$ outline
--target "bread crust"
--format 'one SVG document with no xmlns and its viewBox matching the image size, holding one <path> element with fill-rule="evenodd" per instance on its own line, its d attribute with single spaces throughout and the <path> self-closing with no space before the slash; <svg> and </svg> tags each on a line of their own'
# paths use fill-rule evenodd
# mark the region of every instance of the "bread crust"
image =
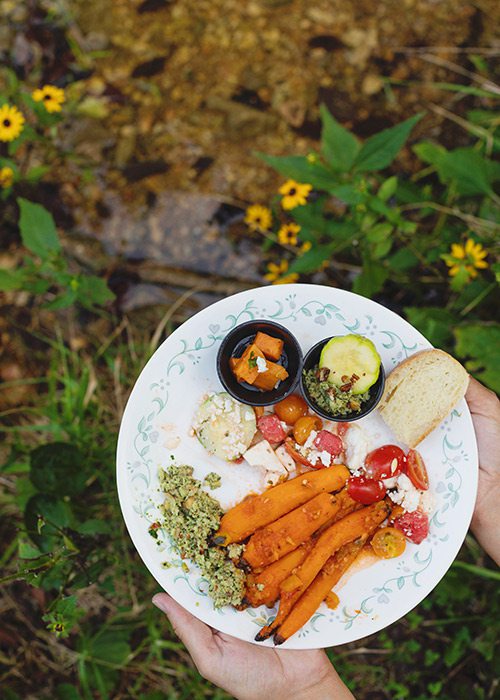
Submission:
<svg viewBox="0 0 500 700">
<path fill-rule="evenodd" d="M 387 378 L 384 393 L 378 407 L 383 418 L 384 416 L 384 411 L 391 402 L 397 402 L 396 392 L 401 382 L 405 377 L 409 369 L 416 361 L 420 361 L 423 356 L 441 357 L 454 367 L 462 376 L 462 381 L 455 391 L 450 394 L 447 411 L 435 416 L 430 422 L 428 428 L 414 440 L 407 444 L 412 448 L 417 445 L 439 425 L 444 418 L 464 395 L 466 391 L 469 381 L 469 375 L 463 367 L 457 360 L 447 353 L 439 349 L 425 349 L 417 352 L 407 358 L 394 368 Z M 402 442 L 407 442 L 403 438 Z M 394 430 L 393 426 L 390 427 Z"/>
</svg>

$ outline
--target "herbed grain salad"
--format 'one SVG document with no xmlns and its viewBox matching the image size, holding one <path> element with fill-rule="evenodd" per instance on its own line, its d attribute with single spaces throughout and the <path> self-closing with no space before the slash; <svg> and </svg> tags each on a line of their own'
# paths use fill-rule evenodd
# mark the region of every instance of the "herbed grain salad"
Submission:
<svg viewBox="0 0 500 700">
<path fill-rule="evenodd" d="M 201 444 L 210 459 L 230 469 L 244 468 L 259 476 L 261 486 L 224 509 L 216 497 L 224 478 L 216 471 L 209 472 L 202 480 L 194 478 L 192 466 L 174 464 L 160 470 L 160 487 L 164 497 L 161 522 L 155 525 L 165 529 L 184 568 L 198 567 L 208 586 L 208 593 L 216 609 L 229 604 L 239 610 L 261 607 L 276 608 L 276 613 L 255 637 L 258 642 L 271 637 L 279 645 L 299 631 L 324 601 L 330 608 L 339 603 L 348 572 L 369 553 L 372 560 L 400 557 L 409 543 L 416 546 L 427 538 L 433 503 L 426 466 L 414 443 L 410 447 L 385 425 L 385 432 L 380 432 L 380 415 L 355 422 L 329 421 L 320 417 L 297 391 L 271 406 L 244 405 L 226 392 L 211 391 L 200 397 L 198 406 L 193 409 L 191 436 Z M 328 382 L 328 375 L 341 372 L 332 388 L 362 402 L 379 373 L 372 342 L 351 336 L 347 344 L 326 343 L 327 357 L 323 357 L 321 382 Z M 350 385 L 346 390 L 345 372 L 351 372 Z M 357 393 L 351 390 L 359 378 Z M 356 365 L 356 351 L 361 359 Z"/>
</svg>

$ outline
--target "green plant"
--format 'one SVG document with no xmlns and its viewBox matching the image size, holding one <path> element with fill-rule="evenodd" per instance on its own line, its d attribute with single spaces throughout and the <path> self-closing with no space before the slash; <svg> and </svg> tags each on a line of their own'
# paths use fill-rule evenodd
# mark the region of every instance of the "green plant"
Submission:
<svg viewBox="0 0 500 700">
<path fill-rule="evenodd" d="M 102 278 L 77 271 L 71 271 L 64 255 L 59 237 L 51 214 L 42 206 L 19 197 L 17 201 L 20 210 L 19 227 L 22 241 L 25 248 L 32 254 L 25 258 L 21 267 L 0 270 L 0 291 L 18 290 L 23 289 L 35 295 L 49 296 L 50 300 L 45 303 L 45 308 L 58 309 L 65 308 L 77 303 L 87 308 L 93 308 L 97 305 L 101 305 L 115 298 Z"/>
<path fill-rule="evenodd" d="M 396 292 L 408 319 L 425 333 L 433 343 L 456 352 L 485 383 L 498 390 L 500 386 L 498 367 L 498 323 L 487 323 L 499 279 L 500 198 L 493 187 L 500 181 L 500 165 L 489 156 L 499 149 L 498 120 L 487 112 L 472 112 L 469 116 L 477 140 L 473 145 L 450 150 L 428 141 L 420 141 L 412 150 L 425 165 L 408 177 L 396 170 L 388 171 L 423 114 L 418 114 L 361 142 L 338 122 L 323 105 L 321 109 L 322 129 L 321 150 L 304 156 L 259 156 L 288 180 L 283 191 L 294 192 L 305 183 L 315 188 L 304 204 L 291 206 L 273 201 L 274 231 L 266 230 L 265 251 L 280 245 L 286 256 L 279 266 L 270 262 L 268 278 L 275 282 L 293 281 L 301 275 L 325 271 L 339 284 L 363 295 L 389 301 Z M 281 232 L 286 224 L 294 223 L 293 244 L 288 244 Z M 480 338 L 480 342 L 465 342 L 465 338 Z"/>
</svg>

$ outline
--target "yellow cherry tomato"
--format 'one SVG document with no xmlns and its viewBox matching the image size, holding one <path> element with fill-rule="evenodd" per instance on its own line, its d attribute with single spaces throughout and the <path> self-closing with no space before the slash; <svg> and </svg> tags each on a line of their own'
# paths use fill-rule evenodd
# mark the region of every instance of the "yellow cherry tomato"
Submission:
<svg viewBox="0 0 500 700">
<path fill-rule="evenodd" d="M 307 415 L 308 411 L 308 405 L 302 397 L 294 394 L 275 404 L 274 409 L 280 420 L 290 425 L 294 425 L 299 418 Z"/>
<path fill-rule="evenodd" d="M 293 434 L 295 441 L 300 445 L 304 445 L 312 430 L 319 431 L 322 429 L 323 424 L 320 418 L 316 416 L 303 416 L 294 423 Z"/>
<path fill-rule="evenodd" d="M 392 527 L 385 527 L 376 532 L 371 541 L 371 545 L 376 555 L 382 558 L 387 559 L 400 556 L 404 552 L 406 545 L 406 541 L 402 532 Z"/>
</svg>

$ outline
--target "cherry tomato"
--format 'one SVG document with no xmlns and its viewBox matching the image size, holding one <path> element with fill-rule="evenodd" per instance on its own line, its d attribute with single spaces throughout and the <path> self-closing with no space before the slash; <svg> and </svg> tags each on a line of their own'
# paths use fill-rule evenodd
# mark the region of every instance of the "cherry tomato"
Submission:
<svg viewBox="0 0 500 700">
<path fill-rule="evenodd" d="M 341 439 L 336 435 L 330 431 L 326 430 L 320 430 L 314 440 L 314 445 L 317 450 L 327 452 L 334 457 L 339 455 L 343 450 L 343 444 Z"/>
<path fill-rule="evenodd" d="M 381 479 L 390 478 L 398 475 L 405 470 L 406 457 L 402 449 L 395 445 L 388 444 L 380 447 L 370 452 L 365 459 L 365 468 L 367 476 L 374 479 Z"/>
<path fill-rule="evenodd" d="M 428 490 L 429 486 L 429 481 L 426 466 L 419 452 L 410 448 L 407 457 L 407 475 L 416 488 L 422 490 Z"/>
<path fill-rule="evenodd" d="M 401 531 L 406 537 L 410 541 L 416 544 L 420 544 L 427 536 L 429 532 L 429 523 L 428 516 L 420 510 L 417 510 L 413 512 L 406 513 L 394 521 L 394 527 Z"/>
<path fill-rule="evenodd" d="M 281 420 L 289 425 L 294 425 L 300 417 L 308 415 L 308 406 L 304 399 L 297 395 L 291 395 L 274 405 L 274 410 L 275 412 Z"/>
<path fill-rule="evenodd" d="M 269 414 L 263 416 L 258 419 L 257 424 L 258 428 L 261 432 L 264 438 L 271 443 L 281 443 L 286 437 L 286 433 L 281 424 L 279 417 L 275 414 Z"/>
<path fill-rule="evenodd" d="M 349 477 L 347 484 L 347 492 L 351 498 L 365 505 L 371 504 L 381 500 L 386 496 L 386 489 L 381 481 L 361 476 L 356 477 Z"/>
<path fill-rule="evenodd" d="M 346 422 L 338 422 L 337 425 L 337 433 L 341 438 L 346 434 L 348 429 L 349 429 L 350 423 Z"/>
<path fill-rule="evenodd" d="M 323 424 L 320 418 L 316 416 L 303 416 L 298 419 L 295 424 L 293 430 L 293 434 L 296 442 L 301 445 L 305 443 L 312 430 L 319 431 L 321 430 Z"/>
<path fill-rule="evenodd" d="M 405 537 L 401 531 L 393 527 L 385 527 L 376 532 L 371 541 L 371 545 L 376 555 L 382 558 L 387 559 L 397 557 L 401 555 L 404 552 L 406 545 Z"/>
<path fill-rule="evenodd" d="M 294 442 L 291 438 L 287 438 L 284 443 L 286 449 L 288 453 L 294 461 L 298 462 L 303 465 L 315 469 L 324 468 L 324 466 L 320 460 L 314 463 L 312 463 L 295 448 Z"/>
</svg>

